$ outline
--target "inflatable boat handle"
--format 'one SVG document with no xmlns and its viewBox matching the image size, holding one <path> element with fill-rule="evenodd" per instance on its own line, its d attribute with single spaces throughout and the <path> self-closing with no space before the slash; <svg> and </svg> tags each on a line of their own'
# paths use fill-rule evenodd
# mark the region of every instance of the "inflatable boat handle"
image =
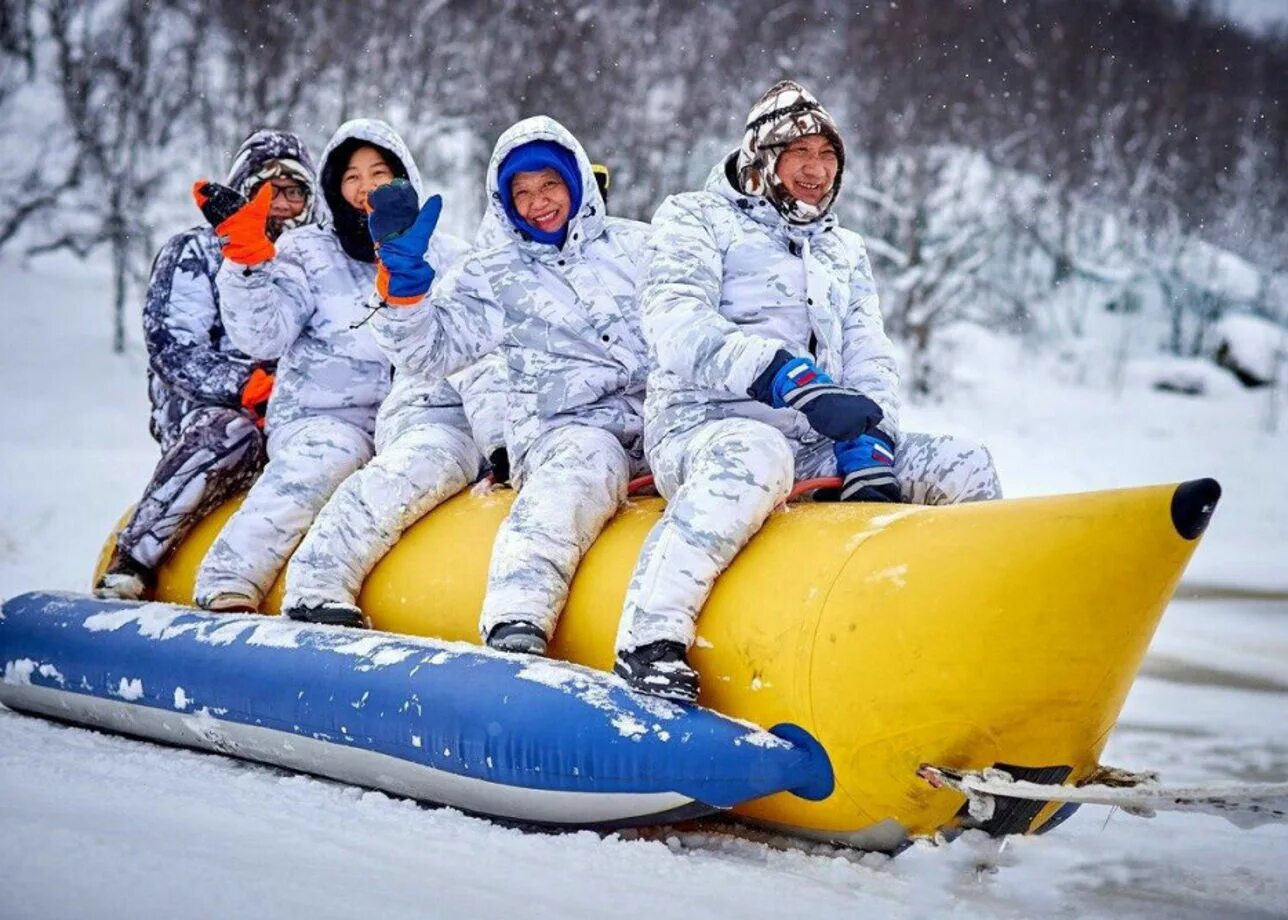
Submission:
<svg viewBox="0 0 1288 920">
<path fill-rule="evenodd" d="M 826 488 L 839 489 L 844 481 L 839 477 L 822 477 L 798 481 L 785 500 L 789 502 L 806 494 L 817 490 Z"/>
<path fill-rule="evenodd" d="M 840 488 L 842 484 L 842 479 L 838 477 L 823 477 L 798 481 L 786 499 L 790 501 L 810 492 L 825 488 Z M 649 490 L 655 490 L 653 475 L 643 475 L 628 482 L 627 495 L 637 495 Z"/>
<path fill-rule="evenodd" d="M 632 480 L 628 483 L 627 490 L 628 496 L 641 494 L 647 491 L 651 490 L 655 491 L 653 474 L 646 474 Z"/>
</svg>

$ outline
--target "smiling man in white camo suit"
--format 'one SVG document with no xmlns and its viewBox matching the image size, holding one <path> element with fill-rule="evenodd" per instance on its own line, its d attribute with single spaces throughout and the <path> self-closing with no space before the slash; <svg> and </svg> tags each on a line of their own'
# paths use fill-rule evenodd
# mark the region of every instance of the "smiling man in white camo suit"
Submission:
<svg viewBox="0 0 1288 920">
<path fill-rule="evenodd" d="M 669 500 L 664 515 L 649 535 L 629 587 L 618 637 L 617 672 L 639 690 L 681 700 L 696 699 L 699 681 L 686 659 L 697 617 L 717 578 L 791 490 L 794 479 L 841 476 L 841 500 L 941 504 L 998 498 L 1002 494 L 990 455 L 981 445 L 961 438 L 899 432 L 898 377 L 864 243 L 857 234 L 841 228 L 832 211 L 844 174 L 845 150 L 832 117 L 800 85 L 784 80 L 764 95 L 749 116 L 742 147 L 717 164 L 702 191 L 670 196 L 657 211 L 641 268 L 640 305 L 651 362 L 646 409 L 646 448 L 658 489 Z"/>
</svg>

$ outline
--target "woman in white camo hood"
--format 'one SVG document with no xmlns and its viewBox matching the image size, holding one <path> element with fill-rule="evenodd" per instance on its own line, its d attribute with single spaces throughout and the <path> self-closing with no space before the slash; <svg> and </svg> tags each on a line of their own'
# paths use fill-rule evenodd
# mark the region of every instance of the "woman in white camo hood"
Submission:
<svg viewBox="0 0 1288 920">
<path fill-rule="evenodd" d="M 338 129 L 321 155 L 316 207 L 320 222 L 285 232 L 275 243 L 259 238 L 257 222 L 239 217 L 267 204 L 263 199 L 244 203 L 219 226 L 226 258 L 216 278 L 224 326 L 233 342 L 253 358 L 278 359 L 277 375 L 267 413 L 267 466 L 211 547 L 198 572 L 193 598 L 199 606 L 218 611 L 256 609 L 324 504 L 345 479 L 372 458 L 377 411 L 391 387 L 391 366 L 362 321 L 377 265 L 363 210 L 370 191 L 403 176 L 420 192 L 421 178 L 409 148 L 389 124 L 375 119 L 353 119 Z M 290 607 L 295 618 L 362 626 L 361 611 L 349 604 Z M 435 237 L 431 258 L 445 269 L 466 252 L 465 243 L 443 233 Z M 427 396 L 448 423 L 466 424 L 458 395 L 449 388 Z M 207 197 L 228 196 L 213 188 Z"/>
</svg>

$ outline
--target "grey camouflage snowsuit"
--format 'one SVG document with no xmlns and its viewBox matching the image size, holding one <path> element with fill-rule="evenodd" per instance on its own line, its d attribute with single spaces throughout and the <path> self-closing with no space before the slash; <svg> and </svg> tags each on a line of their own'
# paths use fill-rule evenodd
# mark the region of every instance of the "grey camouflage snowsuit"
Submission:
<svg viewBox="0 0 1288 920">
<path fill-rule="evenodd" d="M 231 496 L 247 488 L 264 465 L 265 441 L 252 415 L 241 408 L 241 394 L 253 369 L 273 370 L 273 362 L 250 358 L 234 345 L 221 322 L 215 277 L 223 261 L 219 241 L 211 227 L 202 226 L 180 233 L 168 241 L 155 259 L 142 312 L 149 360 L 150 431 L 162 448 L 162 456 L 135 510 L 118 537 L 116 550 L 153 571 L 193 524 Z M 272 160 L 295 160 L 311 178 L 313 164 L 297 137 L 280 131 L 257 131 L 239 149 L 225 184 L 246 194 L 252 190 L 257 172 Z M 311 218 L 313 183 L 309 181 L 310 205 L 297 220 L 306 224 Z"/>
<path fill-rule="evenodd" d="M 382 309 L 373 323 L 378 337 L 400 371 L 438 376 L 458 370 L 499 345 L 506 361 L 508 406 L 506 441 L 519 494 L 495 541 L 481 620 L 483 636 L 498 622 L 524 620 L 538 625 L 550 636 L 580 559 L 623 502 L 630 477 L 643 469 L 642 406 L 647 359 L 635 302 L 636 256 L 645 239 L 646 224 L 607 217 L 584 149 L 562 125 L 544 116 L 518 122 L 499 137 L 488 170 L 487 188 L 494 226 L 504 228 L 504 244 L 473 253 L 420 306 Z M 582 187 L 582 205 L 570 221 L 563 249 L 530 240 L 510 223 L 504 212 L 497 176 L 502 161 L 514 148 L 534 140 L 552 140 L 575 153 Z"/>
<path fill-rule="evenodd" d="M 344 480 L 318 515 L 287 567 L 284 609 L 323 604 L 354 604 L 366 576 L 410 526 L 446 499 L 461 491 L 478 477 L 483 457 L 504 444 L 502 421 L 505 413 L 504 370 L 498 355 L 488 355 L 444 381 L 432 381 L 415 374 L 399 372 L 375 419 L 375 458 Z"/>
<path fill-rule="evenodd" d="M 764 197 L 744 195 L 732 182 L 733 157 L 718 164 L 702 191 L 670 196 L 656 212 L 641 271 L 640 302 L 652 363 L 646 407 L 646 443 L 657 487 L 668 500 L 665 512 L 648 537 L 629 586 L 616 646 L 623 652 L 661 640 L 691 644 L 694 623 L 717 578 L 790 491 L 794 480 L 837 475 L 833 443 L 813 431 L 802 414 L 792 408 L 773 409 L 751 398 L 747 391 L 780 349 L 795 355 L 810 355 L 838 384 L 858 390 L 879 404 L 896 442 L 894 473 L 906 502 L 938 504 L 997 498 L 1002 494 L 990 455 L 980 444 L 953 437 L 898 433 L 898 379 L 892 348 L 884 332 L 874 281 L 862 237 L 840 227 L 832 214 L 804 225 L 788 223 Z"/>
<path fill-rule="evenodd" d="M 390 390 L 391 368 L 364 321 L 376 266 L 350 257 L 343 247 L 323 190 L 319 197 L 320 225 L 285 233 L 278 242 L 276 258 L 250 269 L 226 262 L 218 276 L 222 313 L 230 338 L 253 357 L 279 359 L 276 383 L 268 408 L 268 464 L 241 507 L 227 523 L 199 568 L 195 593 L 197 603 L 204 606 L 219 593 L 242 594 L 258 603 L 321 509 L 342 482 L 370 460 L 378 408 Z M 351 138 L 373 143 L 394 154 L 418 190 L 421 180 L 408 148 L 390 126 L 378 120 L 356 119 L 339 127 L 320 160 L 324 175 L 332 152 Z M 457 393 L 447 384 L 431 389 L 403 388 L 404 400 L 441 411 L 443 419 L 463 430 L 466 424 Z M 445 234 L 434 238 L 429 257 L 435 265 L 449 265 L 464 252 L 464 243 Z M 478 462 L 463 457 L 475 449 L 465 436 L 459 449 L 464 467 Z"/>
</svg>

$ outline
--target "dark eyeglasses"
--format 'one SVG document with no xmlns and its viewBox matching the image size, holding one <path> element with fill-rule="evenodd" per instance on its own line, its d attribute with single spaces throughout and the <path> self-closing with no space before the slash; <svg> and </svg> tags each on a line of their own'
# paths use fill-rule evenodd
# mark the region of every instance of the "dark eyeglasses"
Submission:
<svg viewBox="0 0 1288 920">
<path fill-rule="evenodd" d="M 279 195 L 285 198 L 289 202 L 296 203 L 305 202 L 308 198 L 308 190 L 299 186 L 291 185 L 293 186 L 272 186 L 273 190 L 273 199 L 276 199 Z"/>
</svg>

